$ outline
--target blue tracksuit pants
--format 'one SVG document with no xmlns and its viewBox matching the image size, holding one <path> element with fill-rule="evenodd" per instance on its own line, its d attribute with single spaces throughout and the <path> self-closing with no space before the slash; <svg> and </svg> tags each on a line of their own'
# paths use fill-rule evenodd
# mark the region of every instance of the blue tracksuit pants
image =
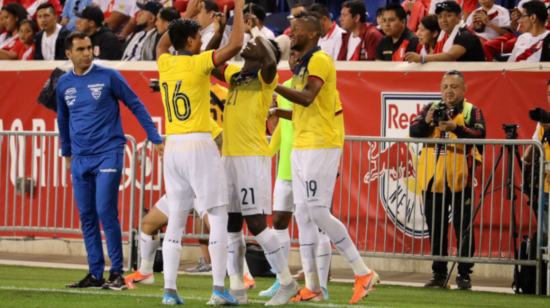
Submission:
<svg viewBox="0 0 550 308">
<path fill-rule="evenodd" d="M 112 262 L 111 272 L 123 273 L 123 258 L 121 229 L 118 217 L 118 204 L 119 188 L 123 165 L 123 155 L 114 153 L 95 156 L 73 157 L 71 164 L 71 172 L 75 198 L 81 221 L 83 235 L 87 253 L 90 273 L 100 280 L 103 275 L 105 264 L 100 227 L 100 220 L 103 227 L 107 243 L 108 255 Z"/>
</svg>

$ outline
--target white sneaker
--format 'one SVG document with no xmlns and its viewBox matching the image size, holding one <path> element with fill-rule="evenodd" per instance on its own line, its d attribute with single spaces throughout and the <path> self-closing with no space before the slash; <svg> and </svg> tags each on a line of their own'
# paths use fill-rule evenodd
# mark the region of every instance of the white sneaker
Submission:
<svg viewBox="0 0 550 308">
<path fill-rule="evenodd" d="M 291 280 L 293 281 L 288 285 L 286 286 L 280 285 L 279 289 L 273 298 L 264 305 L 266 306 L 280 306 L 285 305 L 294 297 L 298 294 L 300 290 L 300 286 L 298 284 L 295 280 Z"/>
</svg>

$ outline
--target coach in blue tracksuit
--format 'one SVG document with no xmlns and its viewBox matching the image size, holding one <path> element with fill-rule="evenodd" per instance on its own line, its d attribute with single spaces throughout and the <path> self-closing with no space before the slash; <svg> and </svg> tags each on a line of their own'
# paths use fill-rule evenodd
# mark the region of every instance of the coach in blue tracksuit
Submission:
<svg viewBox="0 0 550 308">
<path fill-rule="evenodd" d="M 122 101 L 136 117 L 159 153 L 164 151 L 163 140 L 160 136 L 147 110 L 119 72 L 92 63 L 93 57 L 91 40 L 84 32 L 72 32 L 65 40 L 66 55 L 73 63 L 74 69 L 61 77 L 57 83 L 58 124 L 61 141 L 62 154 L 66 159 L 71 171 L 74 194 L 79 212 L 86 249 L 88 254 L 89 274 L 82 280 L 66 287 L 73 288 L 98 288 L 118 290 L 127 289 L 123 273 L 123 259 L 121 229 L 118 217 L 118 197 L 121 175 L 124 164 L 123 153 L 126 142 L 121 122 L 120 110 L 118 100 Z M 100 228 L 100 220 L 105 233 L 109 257 L 112 262 L 109 281 L 105 281 L 103 274 L 105 263 Z"/>
</svg>

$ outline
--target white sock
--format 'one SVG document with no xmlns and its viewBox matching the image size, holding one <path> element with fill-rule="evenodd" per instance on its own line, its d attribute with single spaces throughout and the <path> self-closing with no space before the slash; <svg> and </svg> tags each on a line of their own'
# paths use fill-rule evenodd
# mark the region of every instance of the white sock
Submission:
<svg viewBox="0 0 550 308">
<path fill-rule="evenodd" d="M 212 262 L 212 269 L 213 283 L 214 287 L 221 287 L 225 288 L 225 283 L 224 283 L 228 261 L 228 231 L 227 233 L 228 217 L 226 205 L 220 207 L 216 207 L 208 210 L 208 218 L 210 223 L 209 250 Z"/>
<path fill-rule="evenodd" d="M 318 228 L 311 218 L 306 204 L 297 204 L 296 207 L 295 215 L 299 230 L 299 235 L 300 249 L 302 264 L 305 276 L 305 284 L 308 289 L 313 292 L 319 292 L 321 285 L 320 286 L 316 260 L 319 241 L 319 235 Z"/>
<path fill-rule="evenodd" d="M 227 267 L 227 271 L 230 278 L 230 286 L 231 290 L 244 290 L 244 264 L 247 264 L 244 260 L 245 252 L 246 251 L 243 233 L 242 231 L 232 233 L 228 233 L 229 241 L 229 245 Z"/>
<path fill-rule="evenodd" d="M 319 277 L 321 287 L 327 289 L 327 285 L 329 277 L 330 265 L 331 265 L 332 247 L 328 235 L 320 230 L 319 235 L 319 244 L 317 254 L 317 266 Z"/>
<path fill-rule="evenodd" d="M 247 264 L 246 258 L 244 256 L 243 258 L 243 272 L 246 277 L 251 280 L 254 280 L 254 278 L 251 274 Z M 245 254 L 246 252 L 246 243 L 245 245 Z"/>
<path fill-rule="evenodd" d="M 171 211 L 169 217 L 168 225 L 163 243 L 163 257 L 164 269 L 165 289 L 177 290 L 176 283 L 181 251 L 181 240 L 183 232 L 185 229 L 187 222 L 189 211 Z"/>
<path fill-rule="evenodd" d="M 281 249 L 282 249 L 284 257 L 288 264 L 289 255 L 291 246 L 290 243 L 290 236 L 287 227 L 287 229 L 280 230 L 274 229 L 274 231 L 281 245 Z"/>
<path fill-rule="evenodd" d="M 140 245 L 141 261 L 139 271 L 142 275 L 149 275 L 153 273 L 154 260 L 157 250 L 159 246 L 159 240 L 158 235 L 148 235 L 142 232 L 141 233 L 141 240 Z"/>
<path fill-rule="evenodd" d="M 309 211 L 312 218 L 316 225 L 327 234 L 345 260 L 351 265 L 354 271 L 355 275 L 360 276 L 368 275 L 371 271 L 364 263 L 356 247 L 342 222 L 335 218 L 330 212 L 328 208 L 319 206 L 309 206 Z"/>
<path fill-rule="evenodd" d="M 292 281 L 292 277 L 288 268 L 287 262 L 284 258 L 281 246 L 273 230 L 269 228 L 267 228 L 261 232 L 257 235 L 255 237 L 258 242 L 263 249 L 267 259 L 271 266 L 275 271 L 278 275 L 280 283 L 283 285 L 289 285 Z"/>
</svg>

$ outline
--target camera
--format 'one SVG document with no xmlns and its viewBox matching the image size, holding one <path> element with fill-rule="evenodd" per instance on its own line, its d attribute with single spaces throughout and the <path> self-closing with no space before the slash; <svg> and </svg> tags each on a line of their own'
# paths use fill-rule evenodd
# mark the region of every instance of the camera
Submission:
<svg viewBox="0 0 550 308">
<path fill-rule="evenodd" d="M 445 102 L 441 101 L 439 104 L 435 105 L 435 109 L 433 113 L 433 122 L 435 126 L 438 126 L 440 121 L 446 121 L 448 120 L 448 116 Z"/>
<path fill-rule="evenodd" d="M 533 120 L 538 122 L 545 123 L 545 124 L 550 123 L 550 113 L 541 108 L 537 108 L 534 110 L 530 110 L 529 113 L 529 117 Z"/>
<path fill-rule="evenodd" d="M 155 92 L 160 92 L 160 88 L 159 81 L 158 79 L 150 79 L 150 82 L 149 86 L 152 90 L 153 94 Z"/>
</svg>

